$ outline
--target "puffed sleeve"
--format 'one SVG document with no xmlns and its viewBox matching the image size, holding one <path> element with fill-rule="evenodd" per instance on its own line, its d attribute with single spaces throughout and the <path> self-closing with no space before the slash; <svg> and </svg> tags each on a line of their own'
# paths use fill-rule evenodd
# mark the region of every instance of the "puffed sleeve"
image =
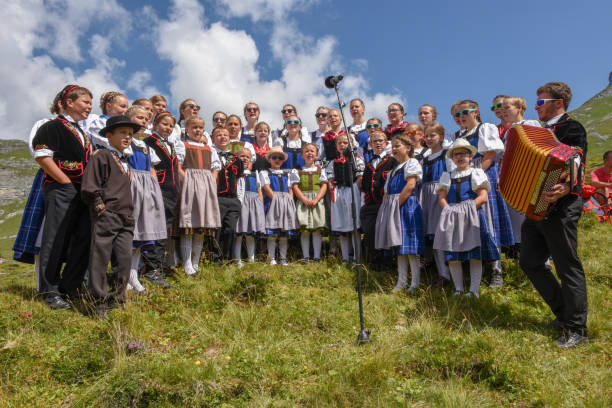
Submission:
<svg viewBox="0 0 612 408">
<path fill-rule="evenodd" d="M 179 139 L 174 142 L 174 144 L 176 155 L 181 165 L 183 164 L 185 158 L 186 150 L 183 142 Z"/>
<path fill-rule="evenodd" d="M 50 120 L 51 119 L 45 118 L 44 119 L 38 120 L 33 126 L 29 135 L 29 138 L 28 147 L 33 158 L 34 158 L 38 157 L 36 155 L 32 143 L 36 134 L 38 130 L 42 125 Z M 53 156 L 53 151 L 49 150 L 45 152 L 47 156 Z M 39 157 L 43 157 L 41 154 Z M 43 150 L 42 148 L 41 151 Z"/>
<path fill-rule="evenodd" d="M 321 169 L 320 174 L 320 175 L 319 179 L 320 183 L 327 183 L 328 181 L 327 173 L 326 173 L 325 169 Z"/>
<path fill-rule="evenodd" d="M 266 185 L 270 184 L 268 173 L 266 170 L 264 170 L 260 172 L 260 182 L 262 187 Z"/>
<path fill-rule="evenodd" d="M 240 177 L 237 182 L 236 189 L 236 193 L 237 197 L 241 203 L 243 203 L 243 199 L 245 195 L 245 177 Z"/>
<path fill-rule="evenodd" d="M 454 171 L 456 170 L 456 166 L 454 162 L 449 158 L 446 155 L 445 157 L 445 163 L 447 171 L 448 172 Z"/>
<path fill-rule="evenodd" d="M 211 170 L 213 170 L 220 171 L 222 166 L 217 152 L 215 148 L 211 148 Z"/>
<path fill-rule="evenodd" d="M 330 178 L 335 178 L 334 173 L 334 161 L 332 160 L 327 166 L 327 168 L 325 169 L 327 176 L 328 180 Z"/>
<path fill-rule="evenodd" d="M 488 191 L 490 191 L 490 184 L 488 178 L 486 174 L 483 169 L 477 168 L 473 168 L 471 176 L 471 185 L 473 192 L 479 189 L 484 188 Z"/>
<path fill-rule="evenodd" d="M 206 140 L 207 145 L 212 149 L 213 147 L 212 139 L 210 135 L 207 131 L 204 131 L 203 134 Z"/>
<path fill-rule="evenodd" d="M 358 156 L 355 156 L 355 177 L 358 177 L 363 175 L 365 168 L 365 164 L 362 158 Z"/>
<path fill-rule="evenodd" d="M 301 136 L 302 140 L 306 143 L 311 143 L 312 141 L 310 133 L 307 128 L 306 126 L 302 126 L 301 131 Z"/>
<path fill-rule="evenodd" d="M 253 163 L 255 162 L 257 157 L 253 145 L 249 142 L 245 142 L 244 147 L 248 149 L 251 153 L 251 159 Z"/>
<path fill-rule="evenodd" d="M 291 169 L 291 170 L 288 175 L 289 186 L 293 186 L 294 183 L 295 184 L 300 182 L 300 177 L 298 171 L 295 169 Z"/>
<path fill-rule="evenodd" d="M 498 128 L 494 125 L 489 123 L 483 123 L 479 130 L 478 145 L 478 152 L 483 154 L 489 151 L 502 152 L 504 151 L 504 145 L 499 136 L 499 132 Z"/>
<path fill-rule="evenodd" d="M 445 190 L 449 191 L 450 187 L 451 181 L 449 172 L 445 172 L 441 175 L 436 191 Z"/>
<path fill-rule="evenodd" d="M 422 168 L 421 166 L 416 159 L 412 158 L 410 158 L 406 163 L 404 166 L 403 171 L 405 180 L 409 178 L 410 177 L 416 176 L 419 182 L 422 178 Z"/>
<path fill-rule="evenodd" d="M 151 162 L 152 165 L 156 165 L 160 163 L 161 161 L 161 160 L 155 151 L 156 150 L 150 149 L 149 150 Z"/>
<path fill-rule="evenodd" d="M 270 147 L 279 146 L 283 147 L 283 140 L 281 135 L 279 131 L 274 131 L 270 134 L 269 139 L 269 145 Z"/>
</svg>

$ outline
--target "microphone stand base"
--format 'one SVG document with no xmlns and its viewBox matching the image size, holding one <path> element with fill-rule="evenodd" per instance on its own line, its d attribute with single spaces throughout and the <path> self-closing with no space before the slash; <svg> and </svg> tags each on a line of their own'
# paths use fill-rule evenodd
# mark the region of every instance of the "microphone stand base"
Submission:
<svg viewBox="0 0 612 408">
<path fill-rule="evenodd" d="M 370 336 L 371 331 L 362 329 L 360 332 L 356 341 L 355 344 L 358 345 L 364 344 L 370 341 L 369 334 Z"/>
</svg>

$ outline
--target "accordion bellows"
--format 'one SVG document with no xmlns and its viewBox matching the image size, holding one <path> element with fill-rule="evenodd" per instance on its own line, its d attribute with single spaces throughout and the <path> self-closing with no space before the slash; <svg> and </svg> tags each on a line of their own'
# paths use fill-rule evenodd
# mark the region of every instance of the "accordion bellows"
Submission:
<svg viewBox="0 0 612 408">
<path fill-rule="evenodd" d="M 550 190 L 568 172 L 570 159 L 575 155 L 576 151 L 569 146 L 559 142 L 552 132 L 548 129 L 532 126 L 514 125 L 508 131 L 506 138 L 506 145 L 499 178 L 499 188 L 502 195 L 508 204 L 517 211 L 534 220 L 542 220 L 546 215 L 550 206 L 543 198 L 543 193 Z"/>
</svg>

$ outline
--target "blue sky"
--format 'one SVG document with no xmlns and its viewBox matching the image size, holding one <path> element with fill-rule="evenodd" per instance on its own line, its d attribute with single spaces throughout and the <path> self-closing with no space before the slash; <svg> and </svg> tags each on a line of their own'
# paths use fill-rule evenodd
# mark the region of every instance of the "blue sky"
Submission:
<svg viewBox="0 0 612 408">
<path fill-rule="evenodd" d="M 484 121 L 496 121 L 488 109 L 493 96 L 499 93 L 524 96 L 530 105 L 527 117 L 536 117 L 532 107 L 537 86 L 554 79 L 569 83 L 575 95 L 571 107 L 576 108 L 608 84 L 608 75 L 612 68 L 612 1 L 599 0 L 582 3 L 574 1 L 433 1 L 427 2 L 395 1 L 221 0 L 207 1 L 185 0 L 144 2 L 119 0 L 88 2 L 73 0 L 27 0 L 9 4 L 0 11 L 0 19 L 8 22 L 0 31 L 0 48 L 13 63 L 0 68 L 0 121 L 3 138 L 25 138 L 32 123 L 43 116 L 52 96 L 68 82 L 75 81 L 93 90 L 96 100 L 102 91 L 120 89 L 132 100 L 158 90 L 170 99 L 170 110 L 176 112 L 179 101 L 193 96 L 202 107 L 205 120 L 217 109 L 238 113 L 246 101 L 255 100 L 262 108 L 262 118 L 275 126 L 280 125 L 280 109 L 283 103 L 295 103 L 306 125 L 314 124 L 313 113 L 318 105 L 333 103 L 333 95 L 321 85 L 325 76 L 342 72 L 347 78 L 340 87 L 346 98 L 361 97 L 366 101 L 366 116 L 384 116 L 386 105 L 399 99 L 406 108 L 408 120 L 415 120 L 417 107 L 426 102 L 438 106 L 440 122 L 454 131 L 448 108 L 455 100 L 469 98 L 480 101 Z M 66 22 L 66 14 L 72 16 L 73 31 Z"/>
</svg>

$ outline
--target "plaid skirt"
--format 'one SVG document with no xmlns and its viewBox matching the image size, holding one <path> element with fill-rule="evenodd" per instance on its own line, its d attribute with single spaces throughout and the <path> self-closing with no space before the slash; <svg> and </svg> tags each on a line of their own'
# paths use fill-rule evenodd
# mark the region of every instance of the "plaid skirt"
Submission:
<svg viewBox="0 0 612 408">
<path fill-rule="evenodd" d="M 501 258 L 492 230 L 490 220 L 484 205 L 477 210 L 480 227 L 480 233 L 481 245 L 469 251 L 457 252 L 445 252 L 445 261 L 464 261 L 472 259 L 484 261 L 485 262 L 498 260 Z"/>
<path fill-rule="evenodd" d="M 417 198 L 412 194 L 403 205 L 399 206 L 399 194 L 387 194 L 384 199 L 379 210 L 376 223 L 377 225 L 375 236 L 375 247 L 378 249 L 387 249 L 392 248 L 396 254 L 403 255 L 424 255 L 424 240 L 423 215 L 421 207 Z"/>
<path fill-rule="evenodd" d="M 35 176 L 24 210 L 19 230 L 14 244 L 12 248 L 14 252 L 13 259 L 20 262 L 34 264 L 34 256 L 39 254 L 40 248 L 36 246 L 36 241 L 39 234 L 44 216 L 44 204 L 42 186 L 45 176 L 43 170 L 39 169 Z"/>
</svg>

